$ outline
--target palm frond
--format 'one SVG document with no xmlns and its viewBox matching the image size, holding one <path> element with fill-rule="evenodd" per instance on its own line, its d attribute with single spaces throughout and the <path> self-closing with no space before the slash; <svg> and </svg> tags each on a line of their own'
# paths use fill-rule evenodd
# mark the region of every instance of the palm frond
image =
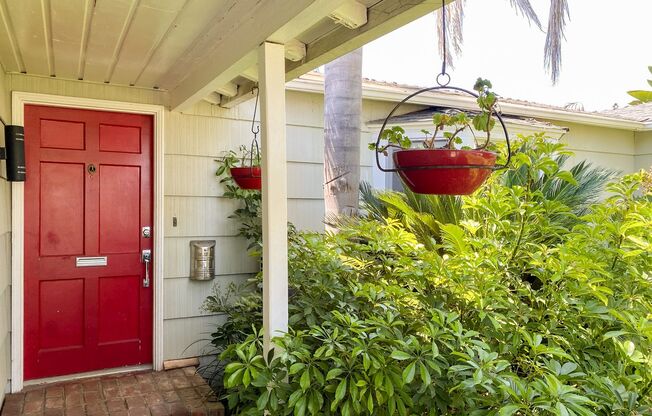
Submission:
<svg viewBox="0 0 652 416">
<path fill-rule="evenodd" d="M 519 13 L 526 17 L 530 23 L 534 23 L 538 28 L 542 30 L 542 26 L 540 21 L 529 0 L 510 0 L 511 6 Z"/>
<path fill-rule="evenodd" d="M 368 183 L 362 183 L 361 188 L 361 206 L 367 218 L 383 221 L 388 218 L 396 220 L 403 224 L 407 229 L 414 233 L 418 240 L 429 249 L 434 249 L 436 245 L 441 242 L 441 233 L 440 229 L 442 224 L 458 224 L 463 217 L 462 206 L 462 198 L 454 196 L 416 194 L 407 189 L 403 192 L 374 190 Z"/>
<path fill-rule="evenodd" d="M 378 219 L 387 218 L 387 207 L 381 202 L 377 196 L 377 192 L 372 185 L 365 181 L 361 181 L 360 186 L 360 206 L 365 215 L 371 218 Z"/>
<path fill-rule="evenodd" d="M 463 38 L 464 4 L 466 0 L 457 0 L 446 5 L 446 40 L 442 35 L 443 31 L 442 24 L 442 8 L 435 11 L 436 22 L 437 24 L 436 28 L 437 32 L 439 52 L 440 56 L 445 57 L 446 61 L 450 67 L 454 67 L 454 57 L 460 55 L 462 50 Z"/>
<path fill-rule="evenodd" d="M 562 43 L 565 38 L 564 32 L 569 16 L 568 0 L 550 0 L 550 11 L 548 20 L 546 41 L 544 51 L 544 67 L 550 74 L 553 84 L 557 82 L 560 72 L 562 60 Z M 454 68 L 454 57 L 461 53 L 463 41 L 463 25 L 465 0 L 457 0 L 446 4 L 446 41 L 442 35 L 442 8 L 438 9 L 435 13 L 437 28 L 438 44 L 440 56 L 444 57 L 450 66 Z M 543 29 L 542 24 L 532 5 L 530 0 L 510 0 L 510 5 L 521 15 L 540 29 Z"/>
<path fill-rule="evenodd" d="M 581 161 L 568 169 L 577 183 L 575 185 L 559 178 L 543 174 L 537 178 L 532 187 L 535 190 L 540 190 L 547 201 L 556 201 L 568 206 L 573 214 L 579 216 L 586 214 L 592 204 L 600 201 L 606 184 L 618 177 L 618 171 L 596 166 L 586 161 Z M 512 169 L 503 174 L 503 182 L 507 187 L 525 186 L 527 180 L 527 167 L 523 166 L 519 169 Z M 560 154 L 553 158 L 562 171 L 570 160 L 570 156 L 566 154 Z M 517 152 L 528 152 L 528 146 L 525 142 Z"/>
<path fill-rule="evenodd" d="M 561 68 L 562 58 L 562 42 L 565 38 L 564 32 L 569 14 L 568 0 L 550 0 L 550 11 L 548 21 L 548 26 L 544 52 L 544 66 L 551 76 L 554 85 L 557 82 Z"/>
</svg>

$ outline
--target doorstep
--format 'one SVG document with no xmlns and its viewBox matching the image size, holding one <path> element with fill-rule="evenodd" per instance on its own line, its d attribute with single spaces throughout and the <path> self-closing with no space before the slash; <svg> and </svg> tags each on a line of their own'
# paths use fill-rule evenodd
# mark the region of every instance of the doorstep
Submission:
<svg viewBox="0 0 652 416">
<path fill-rule="evenodd" d="M 211 389 L 203 378 L 197 374 L 194 366 L 159 372 L 149 371 L 99 377 L 27 387 L 20 393 L 8 394 L 5 398 L 1 416 L 31 415 L 36 416 L 154 416 L 187 415 L 224 416 L 224 410 Z"/>
</svg>

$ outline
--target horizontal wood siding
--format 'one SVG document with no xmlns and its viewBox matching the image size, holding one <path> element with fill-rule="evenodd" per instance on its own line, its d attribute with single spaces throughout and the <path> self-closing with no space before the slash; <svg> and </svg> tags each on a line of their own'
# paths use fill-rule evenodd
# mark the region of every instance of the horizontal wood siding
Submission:
<svg viewBox="0 0 652 416">
<path fill-rule="evenodd" d="M 210 355 L 215 352 L 210 348 L 209 344 L 210 334 L 215 330 L 217 326 L 223 324 L 225 320 L 224 315 L 208 315 L 190 318 L 168 319 L 164 320 L 164 343 L 165 347 L 164 356 L 164 360 L 176 359 L 182 357 L 194 357 L 202 355 Z"/>
<path fill-rule="evenodd" d="M 636 151 L 635 164 L 635 169 L 638 170 L 643 169 L 647 170 L 652 169 L 652 131 L 648 131 L 646 132 L 637 132 L 635 136 Z"/>
<path fill-rule="evenodd" d="M 162 105 L 166 104 L 167 96 L 165 92 L 151 89 L 139 88 L 124 86 L 118 86 L 101 83 L 95 83 L 40 76 L 17 74 L 12 73 L 7 75 L 9 82 L 10 90 L 76 97 L 89 98 L 139 103 L 144 104 L 158 104 Z"/>
<path fill-rule="evenodd" d="M 221 197 L 225 190 L 214 175 L 218 165 L 215 161 L 227 151 L 243 145 L 249 146 L 251 140 L 250 121 L 243 117 L 253 114 L 253 109 L 247 104 L 232 110 L 223 109 L 201 103 L 184 113 L 169 112 L 166 125 L 165 196 L 165 234 L 164 351 L 165 359 L 189 357 L 208 353 L 207 344 L 208 335 L 221 320 L 220 316 L 208 314 L 200 308 L 215 284 L 225 288 L 230 282 L 241 283 L 259 269 L 258 262 L 247 253 L 247 241 L 237 236 L 239 225 L 236 220 L 228 218 L 238 205 L 235 201 Z M 216 240 L 216 278 L 212 281 L 192 281 L 188 278 L 190 269 L 190 240 Z M 172 224 L 176 217 L 176 227 Z"/>
</svg>

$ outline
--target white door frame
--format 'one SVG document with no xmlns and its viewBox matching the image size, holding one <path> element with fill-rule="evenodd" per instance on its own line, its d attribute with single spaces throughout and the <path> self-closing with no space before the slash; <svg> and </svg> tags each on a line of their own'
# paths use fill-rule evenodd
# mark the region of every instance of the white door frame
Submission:
<svg viewBox="0 0 652 416">
<path fill-rule="evenodd" d="M 13 91 L 12 96 L 12 124 L 24 126 L 24 106 L 29 104 L 95 110 L 153 115 L 154 124 L 153 134 L 154 142 L 153 156 L 154 166 L 154 208 L 153 239 L 154 248 L 153 271 L 154 278 L 153 309 L 153 368 L 161 371 L 163 362 L 163 267 L 164 219 L 163 215 L 164 199 L 163 181 L 164 177 L 164 117 L 165 111 L 164 106 L 63 96 Z M 12 259 L 11 294 L 11 392 L 18 392 L 23 389 L 24 353 L 24 182 L 12 182 L 11 190 L 12 194 L 12 242 L 11 255 Z"/>
</svg>

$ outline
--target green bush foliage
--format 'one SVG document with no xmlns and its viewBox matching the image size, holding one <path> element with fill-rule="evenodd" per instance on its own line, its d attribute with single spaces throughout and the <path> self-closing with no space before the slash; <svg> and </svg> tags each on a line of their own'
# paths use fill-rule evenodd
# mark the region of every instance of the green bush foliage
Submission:
<svg viewBox="0 0 652 416">
<path fill-rule="evenodd" d="M 478 193 L 462 200 L 460 217 L 455 223 L 439 224 L 440 241 L 429 248 L 399 220 L 378 216 L 344 224 L 338 234 L 292 234 L 290 241 L 290 332 L 276 340 L 277 351 L 262 353 L 260 280 L 253 279 L 249 290 L 231 304 L 214 296 L 206 302 L 209 311 L 230 311 L 228 324 L 215 332 L 215 345 L 224 348 L 220 359 L 227 361 L 224 382 L 230 409 L 238 415 L 482 415 L 652 415 L 652 204 L 643 183 L 651 179 L 644 173 L 630 175 L 608 185 L 609 199 L 589 206 L 581 217 L 564 199 L 550 198 L 538 183 L 543 174 L 576 187 L 572 172 L 560 169 L 557 159 L 563 147 L 537 136 L 528 139 L 527 151 L 515 155 L 512 170 L 521 172 L 521 180 L 508 186 L 499 174 Z"/>
</svg>

